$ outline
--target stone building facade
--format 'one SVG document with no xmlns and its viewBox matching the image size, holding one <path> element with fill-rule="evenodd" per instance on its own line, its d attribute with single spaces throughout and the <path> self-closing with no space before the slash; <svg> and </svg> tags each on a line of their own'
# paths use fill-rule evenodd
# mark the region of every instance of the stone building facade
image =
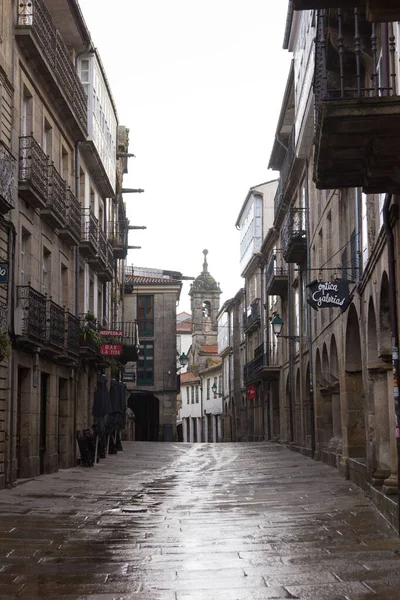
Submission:
<svg viewBox="0 0 400 600">
<path fill-rule="evenodd" d="M 267 435 L 317 459 L 326 461 L 363 488 L 397 528 L 397 507 L 392 495 L 398 492 L 398 412 L 397 399 L 398 312 L 397 284 L 399 272 L 392 259 L 398 251 L 398 196 L 400 188 L 396 172 L 400 148 L 397 134 L 400 115 L 399 62 L 399 26 L 380 14 L 378 19 L 367 1 L 355 10 L 347 2 L 341 11 L 329 7 L 329 2 L 306 2 L 304 11 L 301 0 L 294 0 L 289 6 L 284 45 L 293 55 L 269 166 L 280 174 L 275 202 L 273 227 L 264 238 L 261 250 L 265 263 L 266 294 L 265 339 L 274 340 L 269 360 L 275 362 L 278 377 L 269 385 L 267 400 Z M 342 284 L 347 291 L 342 311 L 339 304 L 344 299 L 335 292 Z M 362 54 L 353 34 L 356 29 L 363 48 Z M 272 328 L 278 324 L 283 329 L 277 338 Z M 318 311 L 312 307 L 315 299 L 319 300 Z M 381 13 L 389 3 L 381 2 Z"/>
<path fill-rule="evenodd" d="M 121 318 L 120 309 L 114 306 L 112 290 L 120 285 L 121 264 L 127 239 L 119 246 L 110 232 L 117 218 L 128 231 L 121 198 L 123 168 L 117 153 L 118 122 L 115 106 L 100 59 L 76 1 L 61 4 L 40 0 L 32 2 L 5 0 L 1 6 L 0 67 L 1 88 L 0 251 L 0 258 L 7 266 L 7 282 L 0 285 L 0 312 L 3 331 L 8 333 L 13 352 L 0 364 L 0 486 L 11 485 L 19 478 L 31 477 L 76 465 L 76 431 L 91 428 L 93 396 L 99 373 L 109 372 L 109 363 L 100 352 L 100 337 L 89 336 L 88 330 L 111 329 Z"/>
<path fill-rule="evenodd" d="M 128 404 L 135 416 L 135 439 L 139 441 L 175 441 L 177 437 L 176 419 L 177 415 L 177 396 L 179 392 L 178 379 L 178 364 L 176 326 L 176 306 L 179 300 L 182 284 L 179 272 L 170 277 L 163 270 L 127 267 L 125 272 L 124 299 L 125 320 L 137 322 L 140 348 L 137 364 L 133 365 L 135 369 L 134 381 L 127 382 Z"/>
<path fill-rule="evenodd" d="M 227 386 L 222 383 L 222 369 L 221 360 L 218 354 L 218 318 L 220 307 L 220 299 L 221 291 L 219 285 L 209 272 L 207 259 L 208 251 L 204 250 L 203 270 L 193 282 L 190 288 L 192 323 L 192 342 L 188 352 L 188 359 L 187 372 L 182 375 L 181 380 L 183 441 L 188 442 L 223 442 L 224 435 L 223 398 L 226 394 Z M 215 383 L 215 391 L 211 388 Z"/>
</svg>

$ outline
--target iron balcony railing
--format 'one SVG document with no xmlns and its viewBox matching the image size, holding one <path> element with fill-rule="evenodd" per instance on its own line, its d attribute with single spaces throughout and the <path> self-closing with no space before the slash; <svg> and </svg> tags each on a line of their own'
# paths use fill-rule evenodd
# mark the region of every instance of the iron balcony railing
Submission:
<svg viewBox="0 0 400 600">
<path fill-rule="evenodd" d="M 48 158 L 32 135 L 20 137 L 19 151 L 19 183 L 30 187 L 34 192 L 40 196 L 44 204 L 47 202 L 48 194 Z"/>
<path fill-rule="evenodd" d="M 266 289 L 268 290 L 272 282 L 275 277 L 288 277 L 288 269 L 287 264 L 284 260 L 282 250 L 278 248 L 271 256 L 267 267 L 266 274 Z"/>
<path fill-rule="evenodd" d="M 307 213 L 305 208 L 291 208 L 288 212 L 285 219 L 282 230 L 282 250 L 284 255 L 286 254 L 291 244 L 306 242 L 307 237 L 306 224 L 306 217 Z"/>
<path fill-rule="evenodd" d="M 66 340 L 65 348 L 67 353 L 75 356 L 79 356 L 80 342 L 80 323 L 79 318 L 75 316 L 68 312 L 65 312 L 65 320 Z"/>
<path fill-rule="evenodd" d="M 264 367 L 278 367 L 279 363 L 277 353 L 277 347 L 274 343 L 270 344 L 267 352 L 264 351 L 264 344 L 259 345 L 254 352 L 254 357 L 252 360 L 245 364 L 243 372 L 244 382 L 246 384 L 256 378 L 260 370 Z"/>
<path fill-rule="evenodd" d="M 388 36 L 382 36 L 380 24 L 372 23 L 366 20 L 365 11 L 357 8 L 331 10 L 324 9 L 318 10 L 317 26 L 314 88 L 316 109 L 321 102 L 349 98 L 367 98 L 398 95 L 396 80 L 396 47 L 393 23 L 388 24 Z M 386 68 L 381 57 L 386 57 Z"/>
<path fill-rule="evenodd" d="M 21 335 L 30 340 L 40 344 L 46 342 L 46 321 L 47 317 L 46 310 L 46 296 L 37 291 L 29 285 L 24 286 L 17 286 L 17 297 L 19 305 L 22 309 L 21 328 Z"/>
<path fill-rule="evenodd" d="M 99 229 L 98 220 L 95 216 L 91 208 L 81 208 L 82 226 L 81 242 L 90 243 L 93 247 L 97 249 L 98 247 Z"/>
<path fill-rule="evenodd" d="M 15 185 L 17 173 L 16 162 L 15 158 L 3 144 L 0 144 L 0 212 L 3 214 L 15 207 Z"/>
<path fill-rule="evenodd" d="M 98 246 L 98 250 L 101 261 L 105 264 L 106 264 L 107 256 L 107 242 L 105 232 L 100 229 L 99 228 Z"/>
<path fill-rule="evenodd" d="M 50 299 L 47 299 L 47 327 L 46 342 L 50 345 L 61 350 L 64 349 L 65 341 L 65 310 L 60 306 Z"/>
<path fill-rule="evenodd" d="M 29 29 L 37 45 L 41 50 L 46 61 L 52 70 L 55 78 L 63 94 L 67 95 L 69 103 L 83 131 L 87 131 L 87 98 L 82 84 L 76 72 L 75 67 L 68 50 L 43 0 L 19 0 L 18 5 L 18 11 L 17 28 L 24 30 Z"/>
<path fill-rule="evenodd" d="M 107 241 L 106 252 L 107 252 L 106 257 L 106 264 L 108 269 L 113 270 L 114 262 L 114 255 L 112 245 L 110 241 Z"/>
<path fill-rule="evenodd" d="M 109 238 L 112 245 L 113 250 L 117 255 L 121 253 L 123 254 L 127 252 L 128 238 L 128 223 L 122 222 L 121 221 L 116 223 L 114 222 L 109 222 L 108 226 Z"/>
<path fill-rule="evenodd" d="M 245 331 L 249 329 L 252 325 L 259 321 L 261 317 L 261 302 L 260 298 L 256 298 L 251 304 L 248 308 L 243 314 L 243 327 Z"/>
<path fill-rule="evenodd" d="M 66 198 L 66 183 L 55 168 L 54 165 L 48 165 L 48 191 L 46 208 L 51 208 L 57 215 L 60 220 L 65 223 L 67 211 Z"/>
<path fill-rule="evenodd" d="M 67 188 L 65 197 L 66 199 L 66 228 L 69 229 L 72 238 L 76 241 L 76 245 L 78 245 L 81 237 L 81 205 L 79 201 L 75 196 L 70 189 Z"/>
</svg>

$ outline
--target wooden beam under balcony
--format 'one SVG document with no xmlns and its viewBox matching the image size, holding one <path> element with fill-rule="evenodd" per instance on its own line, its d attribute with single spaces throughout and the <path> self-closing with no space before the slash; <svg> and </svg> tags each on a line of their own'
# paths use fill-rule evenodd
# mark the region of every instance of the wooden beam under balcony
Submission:
<svg viewBox="0 0 400 600">
<path fill-rule="evenodd" d="M 346 98 L 321 102 L 319 106 L 315 138 L 314 179 L 317 189 L 329 189 L 353 187 L 362 187 L 365 193 L 400 193 L 400 96 L 381 96 L 368 98 Z"/>
</svg>

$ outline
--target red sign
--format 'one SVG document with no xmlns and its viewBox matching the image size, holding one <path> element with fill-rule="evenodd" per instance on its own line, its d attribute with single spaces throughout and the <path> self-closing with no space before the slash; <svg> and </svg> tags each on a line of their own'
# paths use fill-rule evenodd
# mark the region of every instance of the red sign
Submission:
<svg viewBox="0 0 400 600">
<path fill-rule="evenodd" d="M 100 354 L 106 356 L 119 356 L 122 354 L 123 350 L 122 346 L 118 344 L 104 344 L 100 346 Z"/>
<path fill-rule="evenodd" d="M 256 397 L 256 387 L 253 385 L 249 386 L 248 385 L 246 392 L 247 399 L 255 399 Z"/>
<path fill-rule="evenodd" d="M 101 336 L 106 337 L 123 337 L 124 333 L 122 330 L 100 330 L 99 333 Z"/>
</svg>

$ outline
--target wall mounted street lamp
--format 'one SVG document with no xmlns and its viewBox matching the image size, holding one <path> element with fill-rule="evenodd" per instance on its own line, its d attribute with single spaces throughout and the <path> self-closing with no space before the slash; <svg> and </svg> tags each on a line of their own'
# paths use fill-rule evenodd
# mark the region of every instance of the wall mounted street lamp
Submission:
<svg viewBox="0 0 400 600">
<path fill-rule="evenodd" d="M 181 365 L 182 368 L 186 366 L 188 363 L 188 356 L 183 352 L 179 357 L 179 361 Z"/>
<path fill-rule="evenodd" d="M 217 392 L 217 383 L 216 385 L 215 381 L 211 387 L 211 389 L 214 395 L 214 398 L 220 397 L 224 396 L 222 395 L 224 394 Z"/>
<path fill-rule="evenodd" d="M 297 342 L 301 341 L 300 340 L 300 336 L 294 335 L 282 335 L 281 333 L 284 323 L 279 314 L 276 314 L 272 320 L 271 322 L 272 328 L 274 334 L 277 338 L 281 338 L 288 339 Z"/>
</svg>

